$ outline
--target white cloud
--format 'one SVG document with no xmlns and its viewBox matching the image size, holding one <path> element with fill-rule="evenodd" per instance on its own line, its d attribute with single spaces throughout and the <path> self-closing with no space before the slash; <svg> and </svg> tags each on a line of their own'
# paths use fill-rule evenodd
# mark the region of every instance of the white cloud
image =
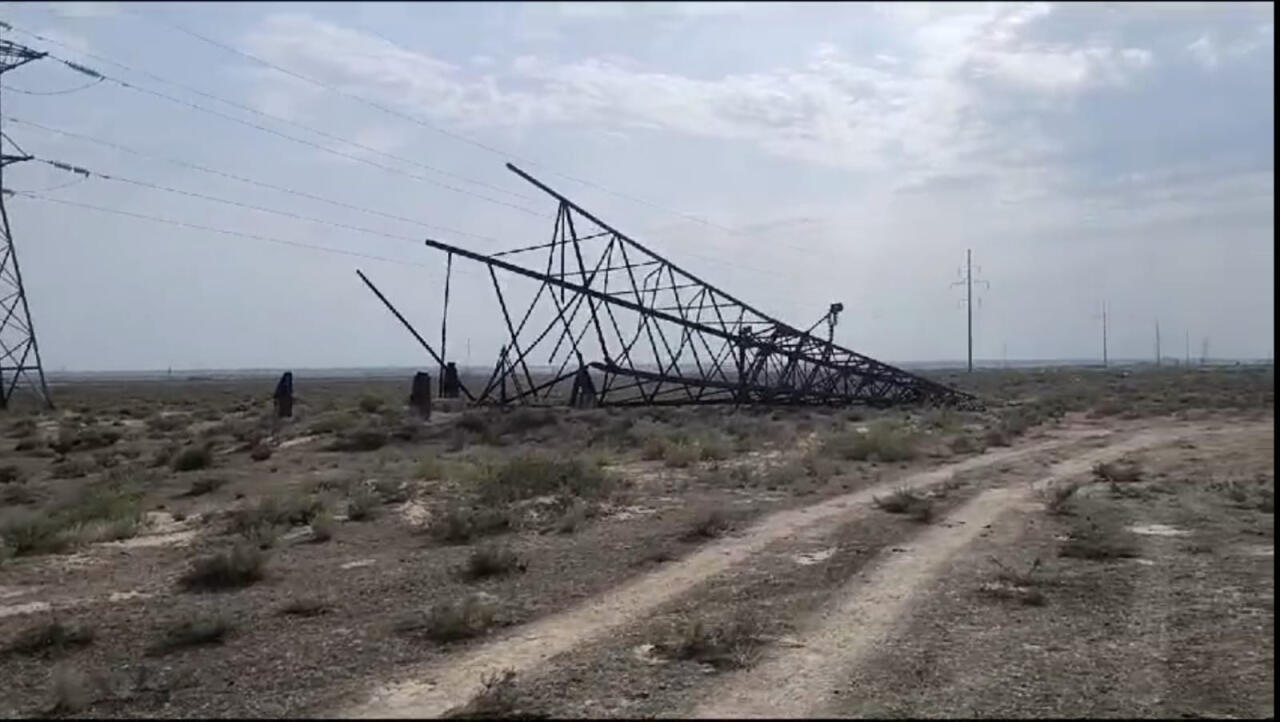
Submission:
<svg viewBox="0 0 1280 722">
<path fill-rule="evenodd" d="M 109 17 L 119 14 L 119 7 L 117 2 L 97 2 L 86 1 L 82 2 L 50 2 L 45 4 L 49 11 L 60 17 L 71 18 L 82 18 Z"/>
<path fill-rule="evenodd" d="M 1219 52 L 1215 44 L 1208 35 L 1203 35 L 1196 40 L 1188 45 L 1186 49 L 1196 61 L 1206 68 L 1211 68 L 1217 66 L 1220 61 Z"/>
<path fill-rule="evenodd" d="M 728 73 L 712 79 L 648 70 L 625 58 L 590 57 L 564 63 L 526 54 L 511 62 L 505 74 L 480 76 L 432 56 L 388 45 L 379 39 L 300 14 L 271 15 L 246 38 L 252 52 L 359 92 L 460 126 L 566 124 L 615 130 L 646 129 L 749 142 L 780 156 L 859 170 L 912 169 L 923 174 L 951 171 L 965 157 L 976 157 L 978 143 L 992 135 L 976 112 L 984 91 L 975 81 L 993 82 L 1019 90 L 1062 96 L 1126 82 L 1151 63 L 1151 52 L 1136 48 L 1045 46 L 1020 42 L 1020 32 L 1052 12 L 1047 4 L 967 7 L 960 9 L 908 6 L 881 9 L 899 22 L 908 18 L 915 59 L 873 55 L 866 64 L 851 59 L 830 43 L 818 43 L 806 64 L 751 73 Z M 591 16 L 629 12 L 632 6 L 573 4 L 566 12 Z M 646 6 L 650 12 L 676 12 L 677 5 Z"/>
<path fill-rule="evenodd" d="M 1238 60 L 1264 48 L 1274 45 L 1273 23 L 1265 23 L 1254 28 L 1252 33 L 1244 34 L 1224 43 L 1216 38 L 1213 33 L 1204 33 L 1185 47 L 1185 51 L 1196 62 L 1206 69 L 1213 69 L 1225 63 Z"/>
</svg>

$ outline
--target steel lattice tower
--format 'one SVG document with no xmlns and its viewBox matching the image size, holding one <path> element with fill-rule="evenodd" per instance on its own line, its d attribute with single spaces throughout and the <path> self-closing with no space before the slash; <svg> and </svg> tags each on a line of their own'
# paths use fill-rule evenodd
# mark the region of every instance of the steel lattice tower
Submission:
<svg viewBox="0 0 1280 722">
<path fill-rule="evenodd" d="M 32 323 L 15 246 L 4 201 L 10 191 L 3 186 L 3 169 L 10 164 L 30 159 L 26 154 L 12 154 L 6 152 L 2 143 L 6 140 L 20 153 L 21 149 L 0 130 L 0 198 L 0 243 L 4 243 L 0 255 L 0 409 L 6 409 L 19 383 L 24 380 L 48 408 L 52 408 L 52 401 L 47 387 L 35 333 Z M 6 40 L 0 40 L 0 75 L 46 55 Z"/>
</svg>

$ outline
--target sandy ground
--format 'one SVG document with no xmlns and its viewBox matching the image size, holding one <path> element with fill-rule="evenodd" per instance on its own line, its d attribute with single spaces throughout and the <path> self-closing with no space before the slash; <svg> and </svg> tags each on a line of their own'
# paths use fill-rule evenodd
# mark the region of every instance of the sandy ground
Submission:
<svg viewBox="0 0 1280 722">
<path fill-rule="evenodd" d="M 0 716 L 203 717 L 437 717 L 450 715 L 588 717 L 1274 716 L 1273 422 L 1269 378 L 1097 375 L 1086 388 L 1075 371 L 1059 379 L 1023 373 L 980 380 L 1031 399 L 1062 398 L 1084 406 L 1065 416 L 1041 413 L 1026 427 L 1008 432 L 1006 411 L 952 416 L 929 410 L 857 411 L 836 410 L 557 412 L 554 417 L 442 412 L 412 429 L 396 409 L 405 389 L 353 384 L 308 388 L 297 417 L 256 441 L 265 397 L 244 385 L 87 387 L 55 417 L 36 417 L 33 434 L 15 422 L 1 451 L 3 516 L 45 514 L 105 489 L 138 489 L 144 514 L 122 539 L 90 541 L 53 553 L 0 557 Z M 458 503 L 473 509 L 482 473 L 532 452 L 596 465 L 618 482 L 607 495 L 570 498 L 540 492 L 492 507 L 512 521 L 493 535 L 441 542 L 431 530 Z M 330 512 L 332 535 L 320 540 L 310 523 L 284 523 L 264 543 L 264 577 L 246 587 L 199 593 L 180 584 L 196 560 L 247 542 L 229 523 L 269 498 L 307 499 Z M 442 642 L 403 632 L 405 616 L 469 597 L 483 598 L 496 614 L 473 638 Z M 911 430 L 917 452 L 895 461 L 844 458 L 831 451 L 831 440 L 880 428 L 883 422 Z M 228 625 L 219 638 L 162 652 L 158 646 L 178 625 L 215 617 Z M 1103 559 L 1068 556 L 1068 541 L 1104 527 L 1125 549 Z M 520 563 L 510 572 L 473 580 L 461 572 L 489 547 L 509 550 Z M 92 628 L 89 642 L 24 647 L 18 643 L 54 623 Z M 212 467 L 186 472 L 150 458 L 202 443 L 212 448 Z M 883 510 L 879 501 L 905 489 L 928 502 L 933 514 L 921 520 Z M 387 437 L 371 450 L 334 448 L 349 428 L 374 428 Z M 1098 463 L 1132 463 L 1141 473 L 1121 483 L 1101 480 Z M 716 438 L 723 437 L 719 454 L 683 459 L 668 453 Z M 81 449 L 71 442 L 93 428 L 119 436 Z M 1079 488 L 1059 509 L 1047 502 L 1066 483 Z M 377 489 L 368 514 L 353 513 L 356 497 Z M 704 531 L 710 513 L 722 515 L 723 526 Z"/>
</svg>

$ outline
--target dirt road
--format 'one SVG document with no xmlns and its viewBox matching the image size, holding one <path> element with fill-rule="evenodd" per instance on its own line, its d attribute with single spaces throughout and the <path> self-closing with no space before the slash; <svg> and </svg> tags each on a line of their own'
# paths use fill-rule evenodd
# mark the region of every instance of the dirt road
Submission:
<svg viewBox="0 0 1280 722">
<path fill-rule="evenodd" d="M 832 498 L 811 506 L 774 513 L 741 533 L 713 542 L 695 553 L 650 574 L 646 574 L 573 609 L 543 619 L 450 659 L 447 663 L 415 670 L 405 675 L 405 680 L 375 690 L 366 700 L 337 713 L 344 717 L 434 717 L 469 701 L 480 688 L 482 675 L 507 668 L 525 676 L 535 673 L 549 658 L 608 633 L 691 589 L 708 578 L 750 558 L 772 542 L 787 536 L 823 533 L 868 512 L 873 498 L 903 487 L 921 488 L 943 483 L 957 473 L 998 465 L 1093 438 L 1105 438 L 1106 431 L 1070 429 L 1057 432 L 1050 440 L 990 453 Z"/>
<path fill-rule="evenodd" d="M 954 555 L 983 535 L 1002 515 L 1037 509 L 1036 492 L 1053 482 L 1086 474 L 1095 463 L 1212 431 L 1197 425 L 1168 424 L 1123 434 L 1081 429 L 1064 429 L 1048 440 L 996 452 L 890 481 L 802 508 L 775 513 L 740 533 L 709 544 L 688 557 L 633 580 L 572 609 L 545 618 L 455 656 L 449 662 L 416 669 L 339 713 L 351 717 L 436 717 L 467 703 L 480 689 L 483 675 L 509 669 L 527 679 L 548 672 L 552 658 L 645 618 L 659 606 L 689 592 L 713 576 L 740 565 L 779 539 L 818 536 L 872 512 L 872 498 L 903 487 L 921 489 L 941 484 L 957 473 L 992 467 L 1030 456 L 1057 460 L 1047 473 L 1032 483 L 987 489 L 915 537 L 911 542 L 864 569 L 840 589 L 824 610 L 800 622 L 800 634 L 786 645 L 767 651 L 760 663 L 726 677 L 709 692 L 689 701 L 682 714 L 701 717 L 795 717 L 823 715 L 840 680 L 888 638 L 897 623 Z"/>
<path fill-rule="evenodd" d="M 1131 451 L 1172 441 L 1188 431 L 1185 427 L 1150 431 L 1103 447 L 1087 451 L 1055 465 L 1049 474 L 1031 485 L 987 490 L 915 539 L 908 549 L 887 559 L 850 582 L 827 612 L 815 619 L 793 647 L 779 651 L 755 667 L 731 677 L 692 712 L 692 716 L 717 718 L 822 716 L 824 703 L 848 672 L 861 658 L 886 640 L 896 621 L 949 558 L 988 529 L 1001 516 L 1034 499 L 1035 492 L 1057 481 L 1088 472 L 1094 463 L 1109 460 Z"/>
</svg>

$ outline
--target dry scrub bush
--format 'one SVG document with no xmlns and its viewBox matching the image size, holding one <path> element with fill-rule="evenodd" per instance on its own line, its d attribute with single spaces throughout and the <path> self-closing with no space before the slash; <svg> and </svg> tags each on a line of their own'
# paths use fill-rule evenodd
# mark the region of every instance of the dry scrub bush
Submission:
<svg viewBox="0 0 1280 722">
<path fill-rule="evenodd" d="M 481 595 L 470 595 L 460 600 L 437 603 L 427 610 L 415 612 L 401 619 L 396 625 L 397 631 L 403 634 L 419 636 L 438 642 L 449 642 L 478 636 L 485 633 L 495 622 L 496 612 L 493 603 Z"/>
<path fill-rule="evenodd" d="M 74 648 L 85 646 L 91 643 L 95 637 L 93 628 L 86 625 L 72 625 L 64 624 L 55 618 L 24 628 L 4 649 L 5 654 L 28 656 L 60 654 Z"/>
<path fill-rule="evenodd" d="M 245 544 L 237 544 L 230 549 L 197 558 L 181 579 L 182 586 L 190 590 L 220 590 L 246 587 L 262 579 L 265 575 L 266 556 L 258 548 Z"/>
<path fill-rule="evenodd" d="M 829 437 L 824 442 L 824 451 L 841 459 L 856 461 L 898 462 L 913 459 L 916 455 L 916 436 L 911 432 L 886 421 L 877 421 L 869 425 L 865 431 L 851 431 Z"/>
<path fill-rule="evenodd" d="M 154 655 L 169 653 L 180 649 L 211 644 L 221 644 L 234 627 L 228 618 L 220 614 L 199 613 L 193 616 L 183 619 L 168 628 L 162 638 L 151 647 L 150 652 Z"/>
<path fill-rule="evenodd" d="M 929 522 L 933 515 L 933 506 L 930 500 L 910 489 L 902 488 L 895 491 L 885 497 L 873 497 L 873 503 L 880 509 L 889 513 L 907 515 L 914 520 L 923 523 Z"/>
</svg>

